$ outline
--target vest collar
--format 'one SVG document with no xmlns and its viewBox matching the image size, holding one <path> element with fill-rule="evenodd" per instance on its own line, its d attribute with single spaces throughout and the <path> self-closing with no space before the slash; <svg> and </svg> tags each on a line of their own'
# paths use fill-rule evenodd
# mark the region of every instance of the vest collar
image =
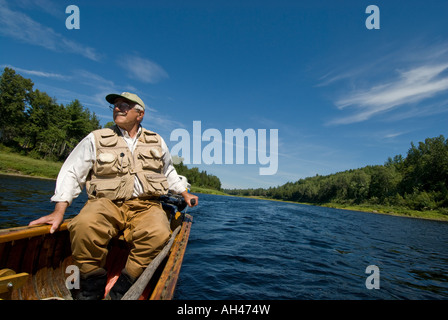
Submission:
<svg viewBox="0 0 448 320">
<path fill-rule="evenodd" d="M 135 138 L 131 138 L 126 130 L 124 130 L 118 126 L 116 124 L 114 130 L 119 136 L 122 136 L 128 139 L 133 139 Z M 138 139 L 140 136 L 142 132 L 142 127 L 143 126 L 139 125 L 138 131 L 136 136 L 135 139 Z"/>
</svg>

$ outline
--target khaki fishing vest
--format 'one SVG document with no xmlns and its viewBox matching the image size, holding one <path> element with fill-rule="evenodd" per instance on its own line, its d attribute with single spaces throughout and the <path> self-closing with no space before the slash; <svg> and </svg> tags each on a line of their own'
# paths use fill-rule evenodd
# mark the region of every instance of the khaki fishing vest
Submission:
<svg viewBox="0 0 448 320">
<path fill-rule="evenodd" d="M 144 129 L 141 130 L 136 147 L 133 153 L 129 150 L 125 140 L 121 137 L 121 133 L 118 127 L 114 126 L 110 128 L 100 129 L 93 132 L 95 138 L 96 150 L 96 160 L 94 165 L 86 182 L 86 187 L 89 199 L 101 198 L 104 197 L 113 200 L 127 200 L 133 197 L 135 178 L 137 176 L 143 188 L 143 194 L 138 196 L 142 198 L 154 198 L 168 193 L 168 183 L 163 171 L 163 166 L 161 142 L 161 137 L 157 134 L 151 131 Z"/>
</svg>

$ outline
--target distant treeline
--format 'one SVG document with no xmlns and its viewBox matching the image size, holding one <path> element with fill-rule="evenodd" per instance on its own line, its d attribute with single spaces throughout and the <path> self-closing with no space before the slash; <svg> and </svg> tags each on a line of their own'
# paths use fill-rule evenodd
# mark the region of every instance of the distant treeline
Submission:
<svg viewBox="0 0 448 320">
<path fill-rule="evenodd" d="M 186 167 L 183 163 L 178 164 L 173 165 L 176 169 L 177 173 L 186 177 L 189 183 L 193 186 L 213 189 L 217 190 L 221 190 L 221 184 L 220 179 L 216 176 L 209 174 L 205 171 L 199 172 L 198 168 L 194 167 L 190 169 Z"/>
<path fill-rule="evenodd" d="M 95 113 L 90 112 L 88 108 L 83 107 L 79 101 L 75 100 L 66 105 L 60 104 L 46 93 L 33 88 L 34 83 L 18 74 L 11 68 L 6 67 L 0 78 L 0 143 L 21 154 L 35 158 L 56 161 L 64 161 L 77 144 L 92 131 L 102 128 Z M 221 186 L 220 180 L 215 176 L 209 175 L 205 172 L 199 172 L 197 168 L 188 169 L 185 165 L 181 164 L 175 166 L 180 174 L 185 176 L 193 186 L 205 187 L 219 190 Z"/>
<path fill-rule="evenodd" d="M 359 169 L 355 169 L 324 176 L 318 175 L 285 184 L 281 186 L 267 189 L 255 189 L 223 190 L 234 195 L 253 196 L 315 204 L 322 204 L 327 203 L 380 205 L 404 207 L 416 210 L 429 210 L 438 209 L 448 213 L 448 142 L 443 135 L 433 138 L 428 138 L 423 142 L 419 142 L 417 146 L 412 143 L 406 157 L 399 155 L 388 159 L 384 165 L 368 166 Z"/>
</svg>

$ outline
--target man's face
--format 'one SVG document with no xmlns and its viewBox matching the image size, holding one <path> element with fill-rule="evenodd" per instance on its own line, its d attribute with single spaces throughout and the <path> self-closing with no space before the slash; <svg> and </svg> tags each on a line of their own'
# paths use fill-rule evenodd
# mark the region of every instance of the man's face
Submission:
<svg viewBox="0 0 448 320">
<path fill-rule="evenodd" d="M 115 123 L 124 129 L 128 127 L 128 126 L 132 126 L 140 123 L 143 117 L 145 111 L 138 110 L 134 108 L 136 103 L 130 101 L 122 98 L 117 98 L 114 103 L 113 114 L 113 118 Z"/>
</svg>

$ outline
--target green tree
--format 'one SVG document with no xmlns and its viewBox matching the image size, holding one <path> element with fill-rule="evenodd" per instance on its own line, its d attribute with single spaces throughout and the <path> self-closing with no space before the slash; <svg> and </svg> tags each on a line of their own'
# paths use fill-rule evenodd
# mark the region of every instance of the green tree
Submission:
<svg viewBox="0 0 448 320">
<path fill-rule="evenodd" d="M 62 119 L 64 112 L 64 108 L 62 105 L 58 105 L 54 99 L 50 97 L 44 92 L 35 89 L 30 96 L 30 104 L 25 113 L 26 121 L 26 126 L 23 127 L 23 140 L 22 147 L 27 150 L 31 150 L 37 147 L 42 148 L 42 144 L 47 144 L 49 141 L 45 132 L 47 130 L 52 126 L 56 126 Z M 66 137 L 62 137 L 63 140 Z"/>
<path fill-rule="evenodd" d="M 448 184 L 448 140 L 445 140 L 444 136 L 440 135 L 439 137 L 432 138 L 428 138 L 423 142 L 419 142 L 418 147 L 411 143 L 411 147 L 404 162 L 404 176 L 401 185 L 402 190 L 407 193 L 413 193 L 415 188 L 421 191 L 445 191 Z"/>
<path fill-rule="evenodd" d="M 395 195 L 398 191 L 398 185 L 401 181 L 401 176 L 394 166 L 376 166 L 372 169 L 371 178 L 369 193 L 369 197 L 373 197 L 377 198 L 382 202 L 388 197 Z"/>
<path fill-rule="evenodd" d="M 16 73 L 13 69 L 6 67 L 0 79 L 0 138 L 3 143 L 12 143 L 21 133 L 21 129 L 25 123 L 25 107 L 29 104 L 30 96 L 34 84 L 30 79 L 26 79 Z"/>
<path fill-rule="evenodd" d="M 63 118 L 58 125 L 62 127 L 65 131 L 66 139 L 63 141 L 64 145 L 62 156 L 66 157 L 80 141 L 92 131 L 101 128 L 99 121 L 95 114 L 90 113 L 90 111 L 82 106 L 80 102 L 76 99 L 69 104 L 65 108 L 65 113 Z"/>
<path fill-rule="evenodd" d="M 371 176 L 367 174 L 364 170 L 357 170 L 351 174 L 347 197 L 351 200 L 358 204 L 368 199 Z"/>
</svg>

